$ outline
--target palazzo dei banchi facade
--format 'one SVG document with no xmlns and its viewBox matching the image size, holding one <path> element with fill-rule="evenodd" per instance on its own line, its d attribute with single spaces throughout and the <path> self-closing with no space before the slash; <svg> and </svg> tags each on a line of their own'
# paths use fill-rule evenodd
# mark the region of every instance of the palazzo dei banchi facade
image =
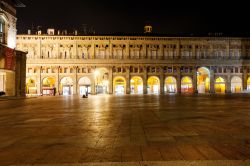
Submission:
<svg viewBox="0 0 250 166">
<path fill-rule="evenodd" d="M 217 36 L 213 37 L 169 37 L 162 35 L 145 34 L 141 35 L 93 35 L 81 36 L 76 34 L 66 35 L 59 32 L 55 34 L 55 29 L 49 29 L 47 34 L 26 35 L 17 35 L 17 49 L 27 52 L 26 83 L 26 93 L 32 95 L 70 95 L 77 94 L 82 95 L 87 93 L 96 94 L 156 94 L 179 93 L 238 93 L 245 92 L 250 89 L 250 38 L 226 37 Z"/>
</svg>

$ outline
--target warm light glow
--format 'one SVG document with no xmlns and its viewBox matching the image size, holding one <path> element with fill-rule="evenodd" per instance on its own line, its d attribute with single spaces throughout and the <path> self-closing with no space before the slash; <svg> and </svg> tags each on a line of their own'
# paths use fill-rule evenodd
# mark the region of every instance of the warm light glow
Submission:
<svg viewBox="0 0 250 166">
<path fill-rule="evenodd" d="M 218 77 L 215 82 L 215 92 L 218 93 L 225 93 L 226 86 L 225 85 L 225 80 L 223 78 L 219 77 Z"/>
<path fill-rule="evenodd" d="M 98 76 L 100 73 L 97 69 L 94 73 L 95 76 Z"/>
<path fill-rule="evenodd" d="M 126 80 L 122 77 L 116 77 L 114 80 L 114 93 L 117 94 L 125 94 L 126 86 Z"/>
<path fill-rule="evenodd" d="M 184 93 L 192 93 L 193 92 L 193 88 L 192 79 L 190 77 L 186 76 L 182 78 L 181 83 L 181 91 Z"/>
<path fill-rule="evenodd" d="M 208 93 L 210 89 L 210 73 L 209 69 L 206 68 L 206 67 L 202 67 L 198 69 L 197 76 L 197 87 L 198 93 Z"/>
<path fill-rule="evenodd" d="M 171 77 L 167 77 L 165 80 L 165 84 L 164 91 L 167 93 L 176 93 L 177 92 L 177 88 L 176 81 L 175 77 L 169 76 Z"/>
<path fill-rule="evenodd" d="M 134 77 L 130 80 L 131 84 L 130 87 L 131 85 L 130 90 L 131 88 L 131 93 L 134 94 L 143 94 L 143 81 L 141 77 L 136 76 Z"/>
<path fill-rule="evenodd" d="M 147 82 L 147 87 L 148 85 L 147 90 L 149 94 L 155 93 L 153 94 L 158 94 L 160 91 L 160 81 L 158 77 L 154 76 L 153 76 L 149 78 Z"/>
</svg>

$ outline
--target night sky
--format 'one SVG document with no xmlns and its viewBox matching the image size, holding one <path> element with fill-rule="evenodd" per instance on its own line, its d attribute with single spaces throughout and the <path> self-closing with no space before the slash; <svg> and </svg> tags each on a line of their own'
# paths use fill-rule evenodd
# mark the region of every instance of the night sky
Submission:
<svg viewBox="0 0 250 166">
<path fill-rule="evenodd" d="M 19 8 L 17 11 L 18 22 L 17 26 L 18 30 L 18 34 L 27 33 L 27 29 L 31 29 L 32 23 L 35 27 L 39 25 L 44 29 L 51 27 L 62 29 L 67 29 L 78 28 L 83 24 L 94 27 L 95 31 L 100 34 L 105 34 L 122 32 L 127 33 L 142 33 L 145 23 L 150 21 L 153 26 L 154 33 L 175 34 L 206 34 L 210 32 L 221 32 L 224 34 L 232 35 L 237 34 L 250 34 L 250 26 L 248 22 L 250 22 L 248 10 L 248 5 L 235 1 L 231 3 L 224 4 L 212 1 L 205 1 L 193 2 L 189 1 L 183 2 L 179 1 L 157 0 L 146 1 L 134 0 L 120 1 L 122 0 L 73 0 L 69 1 L 61 0 L 21 0 L 26 6 L 26 8 Z"/>
</svg>

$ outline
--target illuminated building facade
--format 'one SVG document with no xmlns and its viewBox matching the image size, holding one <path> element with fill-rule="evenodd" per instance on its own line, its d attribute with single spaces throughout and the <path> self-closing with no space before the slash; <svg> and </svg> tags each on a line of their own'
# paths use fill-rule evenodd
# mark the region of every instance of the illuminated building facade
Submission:
<svg viewBox="0 0 250 166">
<path fill-rule="evenodd" d="M 226 37 L 170 37 L 148 34 L 129 36 L 92 36 L 64 35 L 53 32 L 47 34 L 33 35 L 17 35 L 17 48 L 23 51 L 27 51 L 26 86 L 26 90 L 28 94 L 42 94 L 47 95 L 55 93 L 65 95 L 90 93 L 94 94 L 98 93 L 119 94 L 155 94 L 178 93 L 235 93 L 242 92 L 250 88 L 250 63 L 248 59 L 250 56 L 250 39 L 246 38 Z M 145 30 L 150 31 L 150 27 L 145 27 Z"/>
<path fill-rule="evenodd" d="M 25 96 L 25 92 L 26 62 L 26 53 L 19 51 L 15 50 L 16 44 L 16 31 L 17 33 L 16 26 L 16 7 L 23 7 L 24 5 L 20 2 L 16 0 L 1 0 L 0 3 L 1 6 L 0 11 L 0 92 L 4 92 L 8 96 Z"/>
</svg>

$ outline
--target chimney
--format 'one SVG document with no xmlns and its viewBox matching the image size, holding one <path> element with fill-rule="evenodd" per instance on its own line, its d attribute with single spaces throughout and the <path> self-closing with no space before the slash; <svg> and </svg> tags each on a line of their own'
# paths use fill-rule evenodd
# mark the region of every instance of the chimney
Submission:
<svg viewBox="0 0 250 166">
<path fill-rule="evenodd" d="M 28 35 L 31 35 L 31 31 L 32 30 L 28 29 Z"/>
</svg>

